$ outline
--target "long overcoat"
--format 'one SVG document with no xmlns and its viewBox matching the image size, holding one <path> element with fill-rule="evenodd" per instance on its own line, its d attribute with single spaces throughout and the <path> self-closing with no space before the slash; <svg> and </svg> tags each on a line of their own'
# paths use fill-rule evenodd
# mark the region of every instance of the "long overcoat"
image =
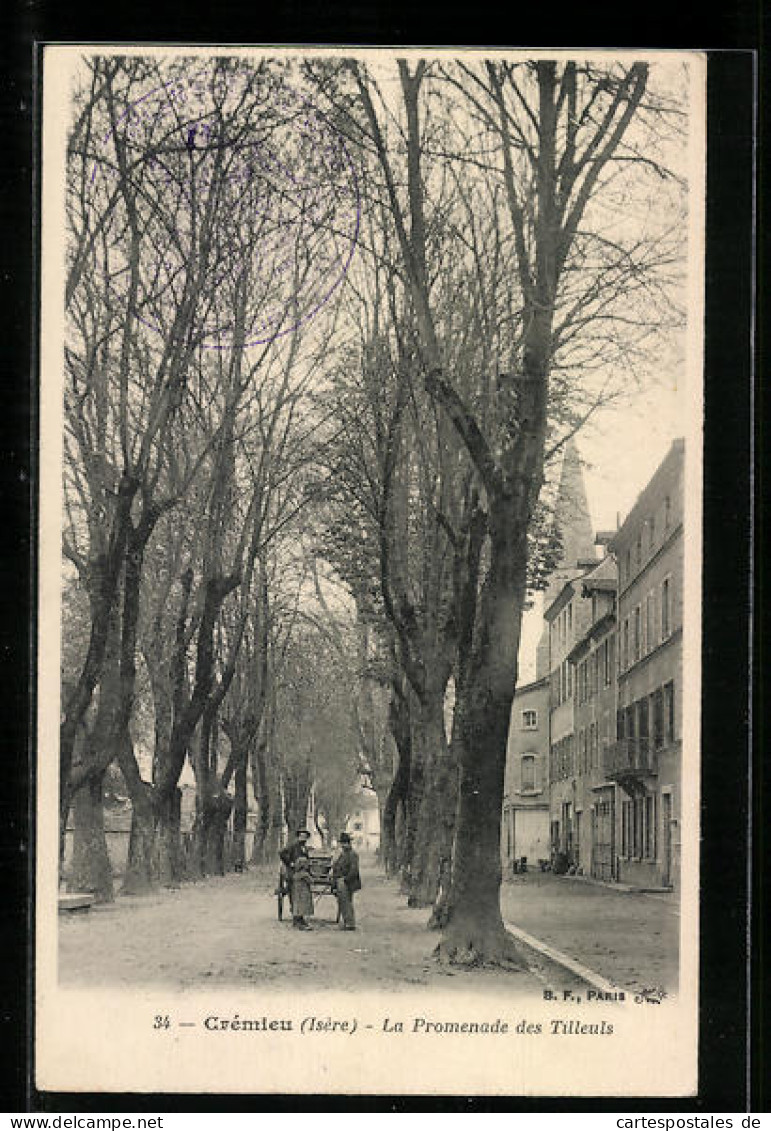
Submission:
<svg viewBox="0 0 771 1131">
<path fill-rule="evenodd" d="M 307 858 L 299 857 L 295 863 L 291 881 L 292 885 L 292 914 L 296 917 L 307 917 L 312 916 L 314 908 L 312 895 L 310 866 Z"/>
</svg>

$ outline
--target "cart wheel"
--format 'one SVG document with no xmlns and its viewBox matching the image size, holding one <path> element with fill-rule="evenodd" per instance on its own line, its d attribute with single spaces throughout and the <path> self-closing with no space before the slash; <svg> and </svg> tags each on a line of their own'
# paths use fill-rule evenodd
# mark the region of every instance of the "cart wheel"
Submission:
<svg viewBox="0 0 771 1131">
<path fill-rule="evenodd" d="M 277 906 L 278 920 L 281 921 L 283 920 L 283 906 L 284 898 L 281 892 L 277 892 Z"/>
</svg>

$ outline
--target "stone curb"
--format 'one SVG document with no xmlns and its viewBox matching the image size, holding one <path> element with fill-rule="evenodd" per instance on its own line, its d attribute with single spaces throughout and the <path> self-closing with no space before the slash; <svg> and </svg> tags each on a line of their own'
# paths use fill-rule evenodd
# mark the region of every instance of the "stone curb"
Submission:
<svg viewBox="0 0 771 1131">
<path fill-rule="evenodd" d="M 511 923 L 505 921 L 504 926 L 514 937 L 552 962 L 560 966 L 598 990 L 605 993 L 617 993 L 620 987 L 610 982 L 594 971 Z"/>
</svg>

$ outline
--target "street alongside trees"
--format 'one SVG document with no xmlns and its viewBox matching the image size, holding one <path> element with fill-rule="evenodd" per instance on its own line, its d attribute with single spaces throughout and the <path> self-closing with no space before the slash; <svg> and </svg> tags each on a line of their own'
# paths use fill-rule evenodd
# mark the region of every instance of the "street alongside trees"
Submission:
<svg viewBox="0 0 771 1131">
<path fill-rule="evenodd" d="M 83 66 L 68 151 L 68 262 L 64 416 L 63 617 L 60 843 L 73 813 L 78 847 L 70 885 L 113 898 L 103 819 L 106 775 L 117 775 L 131 801 L 133 825 L 124 889 L 133 893 L 274 860 L 284 831 L 312 821 L 324 845 L 346 825 L 363 790 L 376 794 L 381 820 L 380 863 L 439 934 L 436 956 L 452 963 L 522 965 L 500 910 L 500 830 L 505 759 L 524 608 L 559 560 L 560 535 L 550 508 L 553 473 L 567 440 L 653 379 L 660 349 L 676 348 L 682 316 L 677 300 L 684 255 L 685 191 L 677 169 L 685 133 L 683 77 L 675 66 L 445 56 L 440 58 L 197 61 L 93 56 Z M 189 844 L 181 836 L 180 783 L 187 765 L 195 782 L 195 818 Z M 196 71 L 195 118 L 180 95 Z"/>
</svg>

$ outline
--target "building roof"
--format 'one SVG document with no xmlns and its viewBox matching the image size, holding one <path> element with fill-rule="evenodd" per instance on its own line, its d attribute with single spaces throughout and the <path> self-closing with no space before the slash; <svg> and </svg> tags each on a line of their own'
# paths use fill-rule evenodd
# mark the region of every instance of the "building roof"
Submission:
<svg viewBox="0 0 771 1131">
<path fill-rule="evenodd" d="M 679 437 L 674 440 L 668 452 L 648 482 L 638 496 L 634 504 L 609 545 L 610 551 L 617 553 L 620 545 L 625 543 L 640 517 L 646 513 L 662 484 L 683 459 L 685 443 L 683 438 Z"/>
<path fill-rule="evenodd" d="M 515 688 L 514 698 L 521 694 L 528 693 L 542 687 L 546 687 L 548 684 L 548 676 L 543 676 L 525 684 L 519 685 Z"/>
<path fill-rule="evenodd" d="M 618 570 L 615 560 L 608 554 L 589 572 L 581 580 L 581 589 L 584 596 L 595 591 L 606 591 L 613 592 L 617 587 Z"/>
<path fill-rule="evenodd" d="M 550 623 L 562 610 L 567 604 L 575 592 L 574 585 L 574 581 L 580 579 L 581 575 L 577 570 L 575 577 L 567 580 L 562 586 L 547 607 L 544 608 L 544 619 Z"/>
</svg>

